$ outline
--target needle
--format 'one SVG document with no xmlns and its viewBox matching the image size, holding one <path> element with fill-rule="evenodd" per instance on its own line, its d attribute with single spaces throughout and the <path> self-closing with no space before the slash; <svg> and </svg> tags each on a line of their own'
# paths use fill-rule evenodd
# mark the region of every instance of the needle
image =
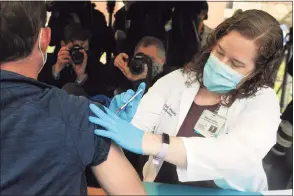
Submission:
<svg viewBox="0 0 294 196">
<path fill-rule="evenodd" d="M 122 106 L 117 110 L 116 114 L 118 114 L 132 101 L 144 90 L 141 89 L 133 96 Z"/>
</svg>

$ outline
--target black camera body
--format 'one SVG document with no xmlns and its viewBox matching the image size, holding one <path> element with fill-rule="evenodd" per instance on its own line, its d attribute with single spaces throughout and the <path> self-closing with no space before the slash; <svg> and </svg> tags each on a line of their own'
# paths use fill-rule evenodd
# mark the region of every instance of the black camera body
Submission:
<svg viewBox="0 0 294 196">
<path fill-rule="evenodd" d="M 79 51 L 81 50 L 85 49 L 84 48 L 77 45 L 74 45 L 70 50 L 69 52 L 72 60 L 75 65 L 78 65 L 83 63 L 84 58 L 84 54 L 81 52 Z"/>
<path fill-rule="evenodd" d="M 128 66 L 130 71 L 133 75 L 139 75 L 143 73 L 145 65 L 147 65 L 149 71 L 150 68 L 151 70 L 152 64 L 152 60 L 149 56 L 144 54 L 145 53 L 138 53 L 128 62 Z"/>
</svg>

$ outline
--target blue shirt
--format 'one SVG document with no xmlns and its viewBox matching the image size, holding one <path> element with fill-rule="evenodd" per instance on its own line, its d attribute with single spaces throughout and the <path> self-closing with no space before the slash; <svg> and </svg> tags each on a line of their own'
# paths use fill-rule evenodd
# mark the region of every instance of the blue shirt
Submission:
<svg viewBox="0 0 294 196">
<path fill-rule="evenodd" d="M 84 172 L 87 165 L 95 166 L 98 165 L 106 160 L 110 149 L 110 140 L 95 136 L 93 132 L 97 126 L 88 122 L 88 117 L 90 114 L 89 106 L 90 102 L 86 98 L 67 95 L 65 91 L 47 85 L 15 73 L 1 70 L 1 95 L 1 185 L 1 195 L 85 195 L 87 194 L 86 183 Z"/>
</svg>

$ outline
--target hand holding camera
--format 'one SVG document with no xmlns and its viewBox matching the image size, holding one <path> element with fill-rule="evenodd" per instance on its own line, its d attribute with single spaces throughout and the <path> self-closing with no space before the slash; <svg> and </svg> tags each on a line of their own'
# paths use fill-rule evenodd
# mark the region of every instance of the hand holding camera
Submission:
<svg viewBox="0 0 294 196">
<path fill-rule="evenodd" d="M 55 65 L 55 73 L 60 73 L 63 68 L 64 68 L 66 64 L 71 64 L 71 57 L 69 52 L 69 48 L 72 46 L 69 44 L 66 46 L 64 46 L 59 50 L 58 55 L 57 61 Z"/>
<path fill-rule="evenodd" d="M 72 65 L 75 72 L 77 76 L 78 80 L 81 80 L 86 76 L 85 71 L 87 64 L 87 54 L 83 48 L 77 45 L 72 46 L 72 44 L 70 43 L 65 46 L 62 47 L 58 53 L 58 57 L 57 61 L 55 65 L 55 73 L 60 73 L 60 72 L 67 64 Z"/>
<path fill-rule="evenodd" d="M 114 65 L 120 69 L 125 76 L 126 77 L 131 81 L 135 81 L 140 80 L 147 78 L 148 68 L 148 67 L 152 65 L 152 61 L 149 56 L 142 54 L 144 53 L 139 53 L 137 54 L 130 60 L 128 55 L 125 53 L 121 53 L 115 58 Z"/>
<path fill-rule="evenodd" d="M 116 57 L 114 61 L 114 65 L 120 69 L 123 73 L 124 75 L 126 70 L 125 67 L 126 69 L 128 62 L 127 64 L 126 59 L 130 58 L 129 57 L 126 53 L 121 53 L 117 56 Z"/>
<path fill-rule="evenodd" d="M 87 61 L 88 57 L 86 52 L 84 48 L 77 46 L 73 46 L 70 51 L 70 53 L 72 61 L 73 68 L 76 74 L 79 81 L 82 81 L 86 76 L 85 70 L 87 65 Z"/>
</svg>

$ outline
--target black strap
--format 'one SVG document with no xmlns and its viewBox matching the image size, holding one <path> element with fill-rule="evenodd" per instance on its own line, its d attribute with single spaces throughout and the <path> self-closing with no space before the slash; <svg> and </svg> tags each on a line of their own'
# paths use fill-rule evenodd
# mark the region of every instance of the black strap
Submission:
<svg viewBox="0 0 294 196">
<path fill-rule="evenodd" d="M 162 135 L 162 142 L 166 144 L 170 144 L 170 138 L 168 134 L 164 133 Z"/>
</svg>

